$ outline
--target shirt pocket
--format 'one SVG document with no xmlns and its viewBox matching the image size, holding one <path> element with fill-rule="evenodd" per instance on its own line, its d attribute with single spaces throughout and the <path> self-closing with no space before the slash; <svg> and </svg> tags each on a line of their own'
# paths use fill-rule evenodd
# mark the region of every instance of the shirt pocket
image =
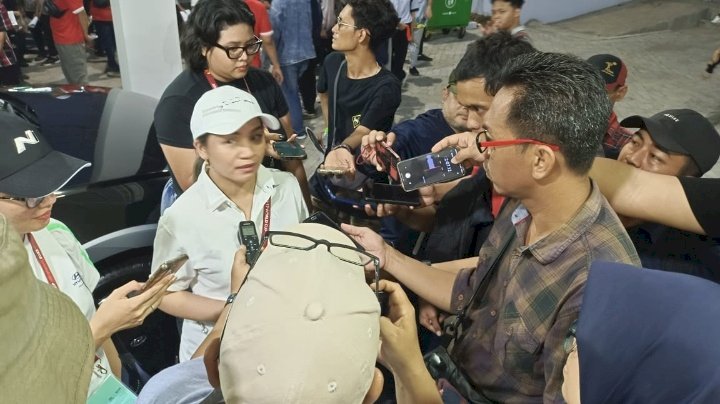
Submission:
<svg viewBox="0 0 720 404">
<path fill-rule="evenodd" d="M 501 321 L 502 327 L 498 331 L 496 339 L 496 346 L 502 358 L 502 363 L 506 374 L 513 378 L 520 385 L 524 386 L 523 390 L 530 392 L 535 391 L 541 395 L 545 384 L 544 367 L 540 359 L 542 351 L 544 335 L 540 332 L 534 333 L 530 332 L 522 315 L 507 316 Z"/>
</svg>

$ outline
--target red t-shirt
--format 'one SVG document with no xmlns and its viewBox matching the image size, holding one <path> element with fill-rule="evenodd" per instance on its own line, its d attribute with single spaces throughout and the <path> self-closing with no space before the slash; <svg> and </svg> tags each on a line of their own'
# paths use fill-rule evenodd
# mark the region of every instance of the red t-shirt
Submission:
<svg viewBox="0 0 720 404">
<path fill-rule="evenodd" d="M 50 24 L 54 42 L 61 45 L 68 45 L 81 43 L 85 43 L 85 35 L 80 24 L 78 13 L 84 11 L 83 0 L 54 0 L 57 7 L 61 10 L 66 10 L 62 17 L 58 18 L 50 17 Z"/>
<path fill-rule="evenodd" d="M 111 7 L 105 7 L 103 8 L 95 7 L 95 1 L 92 1 L 90 7 L 90 13 L 94 21 L 108 22 L 112 22 L 112 16 Z"/>
<path fill-rule="evenodd" d="M 262 35 L 272 35 L 272 28 L 267 10 L 262 2 L 258 0 L 245 0 L 248 6 L 255 17 L 255 22 L 254 31 L 255 35 L 259 37 Z M 258 53 L 253 60 L 251 66 L 259 68 L 261 67 L 261 59 Z"/>
</svg>

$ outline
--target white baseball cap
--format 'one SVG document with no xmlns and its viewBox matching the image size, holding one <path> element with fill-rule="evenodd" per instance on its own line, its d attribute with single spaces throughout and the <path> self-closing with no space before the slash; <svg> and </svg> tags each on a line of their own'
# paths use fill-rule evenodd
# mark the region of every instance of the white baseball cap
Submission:
<svg viewBox="0 0 720 404">
<path fill-rule="evenodd" d="M 277 118 L 271 115 L 263 113 L 256 99 L 249 93 L 230 85 L 224 85 L 208 91 L 202 95 L 195 105 L 190 123 L 193 140 L 205 134 L 228 135 L 233 133 L 253 118 L 260 118 L 265 126 L 274 130 L 279 128 L 280 124 Z"/>
<path fill-rule="evenodd" d="M 361 404 L 372 382 L 379 345 L 379 329 L 380 307 L 377 298 L 366 282 L 363 267 L 345 262 L 332 255 L 324 244 L 306 251 L 269 245 L 263 252 L 237 295 L 227 321 L 220 349 L 220 378 L 224 400 L 228 403 L 315 403 Z M 353 248 L 351 240 L 339 231 L 321 224 L 302 223 L 292 227 L 289 231 Z"/>
</svg>

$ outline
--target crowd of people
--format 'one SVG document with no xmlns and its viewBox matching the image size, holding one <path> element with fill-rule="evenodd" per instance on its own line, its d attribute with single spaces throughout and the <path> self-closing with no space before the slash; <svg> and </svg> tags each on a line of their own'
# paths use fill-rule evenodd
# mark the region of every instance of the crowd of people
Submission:
<svg viewBox="0 0 720 404">
<path fill-rule="evenodd" d="M 152 269 L 183 256 L 188 259 L 176 273 L 157 271 L 151 287 L 133 281 L 117 289 L 96 308 L 91 295 L 99 275 L 70 229 L 50 216 L 57 191 L 89 163 L 52 150 L 35 126 L 8 110 L 0 111 L 0 279 L 0 329 L 11 345 L 1 351 L 0 385 L 10 392 L 10 402 L 81 401 L 111 387 L 144 403 L 334 402 L 475 403 L 715 402 L 720 395 L 717 313 L 720 296 L 720 211 L 713 206 L 720 196 L 720 180 L 701 178 L 720 158 L 720 135 L 708 119 L 687 106 L 619 119 L 612 108 L 628 94 L 631 68 L 615 55 L 599 54 L 586 59 L 535 49 L 519 18 L 523 0 L 492 0 L 493 17 L 480 39 L 470 43 L 438 95 L 442 105 L 403 122 L 394 122 L 401 101 L 405 54 L 413 37 L 410 75 L 421 52 L 422 29 L 413 24 L 432 17 L 432 1 L 370 0 L 327 1 L 273 0 L 269 6 L 257 0 L 202 0 L 193 6 L 182 31 L 181 48 L 185 68 L 166 89 L 155 110 L 154 127 L 172 175 L 163 192 L 162 213 L 154 243 Z M 390 169 L 378 154 L 390 146 L 402 160 L 455 148 L 454 162 L 468 168 L 462 179 L 420 187 L 417 206 L 382 203 L 353 206 L 355 216 L 380 223 L 371 227 L 331 222 L 341 218 L 336 193 L 357 190 L 369 181 L 387 182 Z M 122 386 L 122 364 L 110 336 L 115 332 L 138 325 L 157 308 L 182 320 L 178 363 L 151 377 L 139 393 Z M 283 159 L 274 148 L 278 141 L 296 142 L 305 135 L 324 153 L 322 168 L 336 175 L 307 175 L 300 160 Z M 303 132 L 302 116 L 315 113 L 316 93 L 327 130 L 317 136 Z M 304 222 L 317 209 L 331 217 L 325 224 Z M 72 339 L 71 350 L 47 342 L 55 339 Z M 256 240 L 248 242 L 239 226 L 253 228 Z M 46 355 L 47 366 L 35 367 L 37 355 Z M 73 52 L 57 43 L 60 59 Z M 84 10 L 69 14 L 83 25 Z M 270 59 L 271 68 L 262 69 L 261 55 Z M 33 387 L 51 382 L 53 390 Z"/>
</svg>

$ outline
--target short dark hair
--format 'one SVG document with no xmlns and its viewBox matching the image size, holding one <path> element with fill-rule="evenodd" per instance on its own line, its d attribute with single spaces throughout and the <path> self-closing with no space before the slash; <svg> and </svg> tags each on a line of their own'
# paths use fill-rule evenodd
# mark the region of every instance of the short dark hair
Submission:
<svg viewBox="0 0 720 404">
<path fill-rule="evenodd" d="M 210 48 L 216 44 L 222 31 L 231 26 L 239 24 L 248 24 L 253 30 L 255 22 L 255 18 L 245 1 L 235 0 L 202 0 L 194 7 L 189 17 L 181 39 L 181 54 L 186 64 L 194 71 L 199 71 L 207 68 L 207 61 L 202 52 L 202 48 Z"/>
<path fill-rule="evenodd" d="M 514 90 L 513 99 L 510 104 L 506 123 L 516 133 L 520 133 L 526 137 L 558 145 L 570 169 L 579 174 L 585 174 L 589 171 L 603 136 L 606 131 L 611 110 L 611 105 L 605 89 L 605 84 L 597 69 L 585 61 L 574 56 L 556 53 L 532 52 L 515 57 L 504 67 L 498 76 L 486 81 L 486 90 L 490 94 L 496 94 L 503 86 Z"/>
<path fill-rule="evenodd" d="M 491 4 L 495 3 L 497 1 L 501 1 L 509 3 L 514 8 L 516 8 L 521 9 L 524 4 L 524 0 L 491 0 Z"/>
<path fill-rule="evenodd" d="M 455 81 L 465 81 L 478 78 L 488 78 L 497 75 L 503 66 L 509 62 L 509 60 L 521 54 L 536 51 L 528 41 L 513 37 L 509 32 L 501 31 L 475 41 L 468 45 L 467 50 L 455 69 Z"/>
<path fill-rule="evenodd" d="M 703 173 L 698 166 L 690 156 L 686 156 L 689 157 L 677 176 L 696 177 L 702 177 Z"/>
<path fill-rule="evenodd" d="M 380 45 L 393 35 L 400 20 L 392 4 L 389 0 L 349 0 L 346 4 L 352 8 L 352 15 L 356 26 L 368 30 L 370 34 L 370 47 L 373 51 Z"/>
</svg>

